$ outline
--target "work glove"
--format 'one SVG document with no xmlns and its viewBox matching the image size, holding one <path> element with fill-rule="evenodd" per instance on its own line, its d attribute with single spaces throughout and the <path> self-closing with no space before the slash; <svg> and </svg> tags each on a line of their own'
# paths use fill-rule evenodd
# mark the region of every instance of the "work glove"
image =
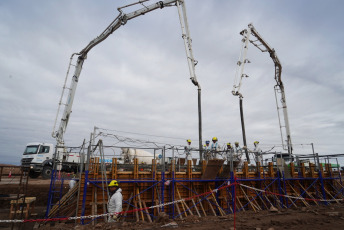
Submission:
<svg viewBox="0 0 344 230">
<path fill-rule="evenodd" d="M 118 217 L 118 215 L 114 214 L 116 215 L 112 215 L 113 220 L 115 220 L 116 221 Z"/>
<path fill-rule="evenodd" d="M 243 149 L 247 149 L 247 146 L 243 146 Z"/>
</svg>

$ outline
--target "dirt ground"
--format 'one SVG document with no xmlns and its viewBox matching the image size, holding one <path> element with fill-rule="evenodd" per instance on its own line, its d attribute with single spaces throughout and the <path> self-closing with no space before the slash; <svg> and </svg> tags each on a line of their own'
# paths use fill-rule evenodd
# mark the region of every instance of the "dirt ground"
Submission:
<svg viewBox="0 0 344 230">
<path fill-rule="evenodd" d="M 285 209 L 274 212 L 266 210 L 255 213 L 253 211 L 245 212 L 236 213 L 236 229 L 241 230 L 269 230 L 292 229 L 312 230 L 321 229 L 331 229 L 335 230 L 344 229 L 344 204 L 335 204 L 337 205 L 321 206 L 313 206 L 309 208 Z M 174 221 L 163 218 L 158 218 L 155 223 L 138 222 L 132 223 L 127 222 L 121 223 L 99 223 L 95 225 L 90 225 L 84 226 L 78 225 L 76 226 L 68 224 L 57 224 L 54 226 L 46 226 L 39 228 L 45 230 L 49 229 L 64 230 L 70 229 L 74 227 L 74 229 L 130 229 L 167 229 L 172 228 L 196 230 L 203 229 L 234 229 L 234 217 L 232 214 L 224 217 L 209 216 L 205 217 L 189 216 L 181 220 L 179 219 Z"/>
<path fill-rule="evenodd" d="M 270 210 L 266 210 L 255 213 L 252 211 L 241 212 L 236 214 L 236 229 L 241 230 L 248 229 L 259 230 L 300 229 L 305 230 L 309 229 L 313 230 L 320 229 L 344 229 L 344 203 L 338 204 L 295 208 L 293 209 Z M 154 223 L 138 222 L 104 223 L 92 224 L 83 226 L 72 223 L 49 223 L 39 228 L 43 230 L 52 229 L 58 230 L 83 229 L 123 229 L 127 230 L 132 229 L 165 229 L 169 228 L 188 229 L 212 229 L 216 228 L 223 229 L 234 229 L 234 217 L 232 214 L 224 217 L 209 216 L 205 217 L 192 216 L 184 217 L 183 220 L 178 219 L 174 221 L 167 218 L 167 216 L 161 216 L 154 221 Z M 33 196 L 37 198 L 35 212 L 38 214 L 31 218 L 40 218 L 44 217 L 48 197 L 49 185 L 49 180 L 34 179 L 29 181 L 29 184 L 27 196 Z M 10 201 L 0 201 L 0 219 L 4 220 L 9 218 Z M 0 194 L 15 194 L 19 188 L 14 184 L 0 184 Z M 21 229 L 30 229 L 37 228 L 34 223 L 27 223 L 21 226 Z M 0 223 L 0 229 L 10 229 L 11 225 Z M 19 224 L 17 224 L 15 229 L 19 229 Z"/>
</svg>

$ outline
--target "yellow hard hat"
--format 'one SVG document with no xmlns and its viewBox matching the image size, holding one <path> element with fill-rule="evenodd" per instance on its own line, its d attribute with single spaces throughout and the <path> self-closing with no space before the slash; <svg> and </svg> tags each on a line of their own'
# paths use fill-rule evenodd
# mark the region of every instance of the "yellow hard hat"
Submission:
<svg viewBox="0 0 344 230">
<path fill-rule="evenodd" d="M 235 142 L 235 144 L 239 144 L 239 142 Z"/>
<path fill-rule="evenodd" d="M 255 141 L 254 144 L 259 144 L 259 141 Z"/>
<path fill-rule="evenodd" d="M 191 143 L 191 140 L 189 139 L 186 141 L 189 143 Z"/>
<path fill-rule="evenodd" d="M 217 137 L 213 137 L 212 139 L 213 141 L 217 141 L 218 140 Z"/>
<path fill-rule="evenodd" d="M 113 180 L 109 183 L 108 187 L 120 186 L 119 185 L 119 184 L 117 180 Z"/>
<path fill-rule="evenodd" d="M 231 146 L 231 143 L 227 143 L 227 147 L 228 145 Z"/>
</svg>

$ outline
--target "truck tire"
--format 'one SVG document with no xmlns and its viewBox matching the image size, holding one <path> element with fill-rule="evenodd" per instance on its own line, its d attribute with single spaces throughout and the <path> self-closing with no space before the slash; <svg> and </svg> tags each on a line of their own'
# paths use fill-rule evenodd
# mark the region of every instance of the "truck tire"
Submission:
<svg viewBox="0 0 344 230">
<path fill-rule="evenodd" d="M 52 167 L 50 166 L 44 166 L 42 173 L 42 177 L 45 179 L 50 179 L 51 177 L 52 171 Z"/>
<path fill-rule="evenodd" d="M 39 177 L 41 173 L 39 172 L 30 171 L 29 173 L 29 177 L 31 178 L 35 178 Z"/>
</svg>

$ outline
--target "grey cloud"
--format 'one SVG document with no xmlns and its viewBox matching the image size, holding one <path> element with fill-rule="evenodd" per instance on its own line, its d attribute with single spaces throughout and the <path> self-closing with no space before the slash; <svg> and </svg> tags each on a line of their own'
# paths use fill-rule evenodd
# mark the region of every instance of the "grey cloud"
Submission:
<svg viewBox="0 0 344 230">
<path fill-rule="evenodd" d="M 304 2 L 262 1 L 202 1 L 190 0 L 186 2 L 195 58 L 199 61 L 196 73 L 202 87 L 203 129 L 203 140 L 218 136 L 221 143 L 241 141 L 241 132 L 238 101 L 231 93 L 241 42 L 239 32 L 252 22 L 265 39 L 275 48 L 283 66 L 282 78 L 285 85 L 293 142 L 297 144 L 314 142 L 316 149 L 320 153 L 342 153 L 343 125 L 343 72 L 341 68 L 343 53 L 340 48 L 344 34 L 340 29 L 343 16 L 340 12 L 342 1 L 312 1 L 312 5 Z M 177 11 L 175 7 L 154 11 L 130 21 L 89 53 L 80 78 L 70 121 L 66 134 L 66 143 L 73 146 L 80 145 L 84 137 L 88 139 L 94 126 L 132 132 L 178 137 L 183 139 L 158 139 L 173 144 L 184 144 L 185 138 L 198 139 L 197 102 L 197 90 L 190 82 Z M 6 162 L 19 162 L 25 144 L 34 141 L 54 142 L 50 135 L 70 55 L 79 51 L 104 30 L 117 14 L 118 3 L 85 1 L 60 1 L 56 2 L 38 1 L 33 4 L 25 1 L 2 1 L 0 9 L 0 77 L 0 131 L 1 155 Z M 249 144 L 258 139 L 266 150 L 280 143 L 280 139 L 273 87 L 275 83 L 273 64 L 268 54 L 259 52 L 255 47 L 249 46 L 248 58 L 253 62 L 245 69 L 250 78 L 244 80 L 243 86 L 245 117 Z M 309 145 L 295 145 L 297 151 L 310 153 Z"/>
</svg>

